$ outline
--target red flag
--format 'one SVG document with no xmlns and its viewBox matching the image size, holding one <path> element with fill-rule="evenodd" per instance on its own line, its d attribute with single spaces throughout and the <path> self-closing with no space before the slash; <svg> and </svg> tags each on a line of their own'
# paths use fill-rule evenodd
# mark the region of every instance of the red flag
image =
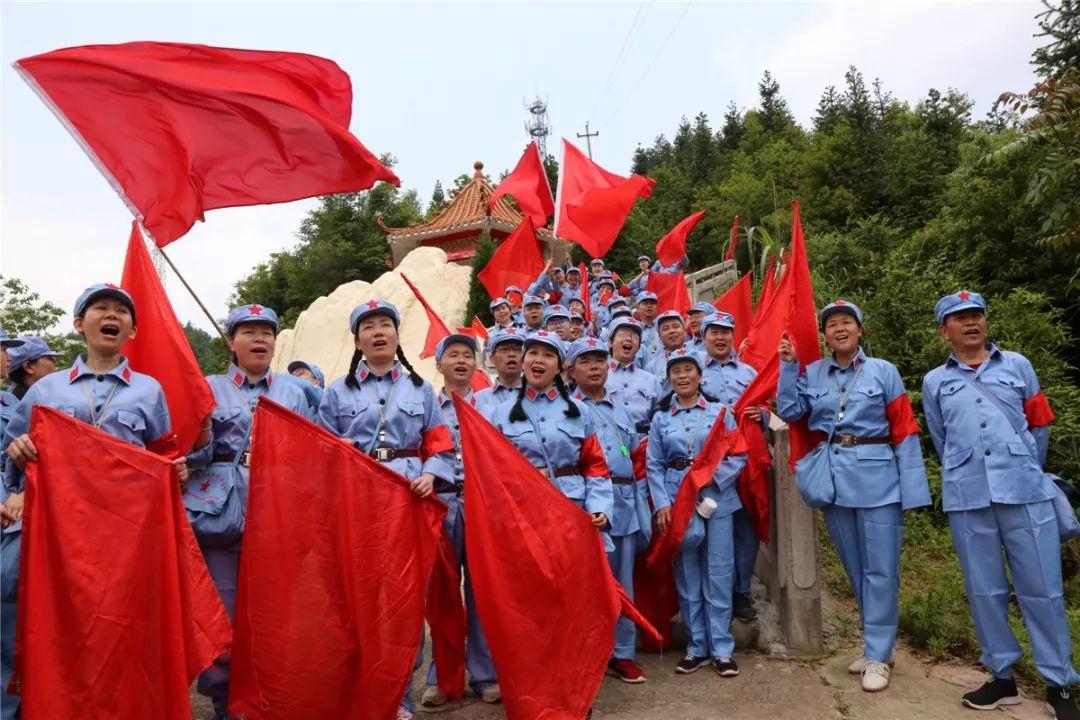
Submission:
<svg viewBox="0 0 1080 720">
<path fill-rule="evenodd" d="M 730 232 L 728 248 L 727 248 L 724 259 L 727 260 L 735 260 L 735 254 L 737 245 L 739 226 L 739 217 L 736 215 L 733 220 Z"/>
<path fill-rule="evenodd" d="M 532 284 L 543 270 L 545 265 L 540 245 L 531 220 L 527 215 L 513 232 L 500 244 L 486 266 L 478 273 L 477 277 L 493 299 L 502 296 L 507 286 L 514 285 L 525 288 Z"/>
<path fill-rule="evenodd" d="M 642 650 L 649 652 L 661 651 L 671 646 L 673 637 L 672 628 L 672 618 L 679 612 L 678 597 L 675 585 L 673 567 L 669 562 L 650 565 L 646 560 L 663 539 L 654 520 L 652 530 L 652 541 L 644 553 L 639 553 L 635 558 L 633 579 L 635 594 L 634 603 L 646 620 L 658 630 L 659 639 L 644 635 L 640 638 Z"/>
<path fill-rule="evenodd" d="M 665 273 L 651 272 L 646 283 L 647 290 L 656 294 L 658 299 L 658 312 L 665 312 L 673 309 L 685 316 L 691 305 L 689 294 L 685 281 L 684 274 L 681 270 L 675 273 Z"/>
<path fill-rule="evenodd" d="M 603 257 L 610 249 L 637 199 L 650 197 L 655 181 L 642 175 L 633 175 L 628 178 L 609 172 L 592 161 L 568 141 L 563 139 L 563 161 L 560 167 L 554 234 L 577 244 L 593 257 Z"/>
<path fill-rule="evenodd" d="M 800 215 L 800 203 L 795 199 L 792 203 L 793 220 L 791 247 L 788 265 L 784 278 L 791 281 L 791 308 L 787 331 L 792 339 L 801 369 L 821 358 L 819 335 L 813 288 Z M 789 461 L 792 466 L 816 445 L 819 440 L 808 428 L 806 419 L 791 424 L 789 433 L 791 445 L 791 451 Z"/>
<path fill-rule="evenodd" d="M 429 321 L 429 328 L 426 337 L 424 347 L 419 356 L 421 359 L 433 357 L 438 342 L 451 334 L 445 323 L 438 314 L 429 304 L 414 284 L 402 273 L 401 278 L 414 294 L 423 307 Z"/>
<path fill-rule="evenodd" d="M 192 350 L 154 267 L 137 222 L 133 222 L 126 255 L 121 285 L 131 296 L 137 309 L 138 333 L 124 348 L 131 369 L 153 376 L 161 385 L 166 396 L 178 453 L 185 453 L 192 448 L 200 432 L 201 423 L 214 409 L 216 401 L 199 367 Z"/>
<path fill-rule="evenodd" d="M 345 720 L 383 720 L 393 717 L 410 674 L 423 629 L 425 591 L 447 508 L 435 499 L 420 500 L 410 492 L 408 481 L 323 429 L 263 397 L 256 409 L 248 506 L 240 569 L 230 687 L 230 712 L 254 720 L 327 717 Z"/>
<path fill-rule="evenodd" d="M 380 180 L 399 185 L 398 178 L 349 132 L 353 90 L 348 75 L 330 60 L 298 53 L 230 49 L 178 43 L 134 42 L 67 48 L 19 60 L 14 65 L 75 138 L 161 248 L 184 235 L 209 209 L 279 202 L 367 189 Z"/>
<path fill-rule="evenodd" d="M 474 336 L 479 340 L 488 341 L 488 336 L 487 329 L 475 315 L 471 322 L 471 326 L 474 331 Z"/>
<path fill-rule="evenodd" d="M 40 459 L 28 465 L 20 574 L 15 684 L 21 683 L 23 718 L 152 718 L 188 720 L 191 716 L 188 686 L 195 676 L 229 647 L 230 624 L 187 519 L 171 461 L 117 439 L 53 409 L 39 405 L 32 410 L 31 435 Z"/>
<path fill-rule="evenodd" d="M 581 277 L 581 297 L 584 307 L 584 319 L 587 326 L 592 322 L 591 309 L 591 294 L 589 290 L 588 277 L 584 263 L 579 263 L 579 270 Z"/>
<path fill-rule="evenodd" d="M 511 720 L 584 718 L 599 688 L 614 645 L 614 626 L 620 612 L 636 622 L 645 623 L 611 574 L 599 533 L 590 523 L 588 514 L 571 502 L 468 403 L 455 396 L 454 402 L 460 426 L 465 475 L 466 550 L 478 609 L 498 673 L 507 716 Z"/>
<path fill-rule="evenodd" d="M 752 274 L 748 272 L 713 303 L 717 309 L 732 315 L 735 321 L 734 340 L 735 347 L 738 348 L 747 336 L 752 323 L 751 300 L 751 288 Z"/>
<path fill-rule="evenodd" d="M 512 172 L 500 182 L 489 201 L 489 208 L 493 208 L 498 198 L 508 194 L 515 199 L 523 214 L 530 218 L 534 227 L 543 227 L 554 210 L 554 202 L 546 171 L 536 141 L 532 141 L 528 146 Z"/>
<path fill-rule="evenodd" d="M 673 265 L 681 261 L 686 254 L 686 246 L 688 236 L 704 216 L 705 211 L 698 211 L 682 220 L 657 243 L 656 248 L 657 257 L 662 265 Z"/>
<path fill-rule="evenodd" d="M 718 466 L 728 454 L 739 454 L 747 451 L 738 429 L 728 432 L 725 423 L 726 408 L 722 408 L 702 446 L 701 451 L 695 458 L 676 494 L 671 510 L 671 526 L 653 546 L 647 559 L 647 565 L 668 564 L 681 545 L 686 531 L 696 510 L 698 492 L 710 482 Z"/>
</svg>

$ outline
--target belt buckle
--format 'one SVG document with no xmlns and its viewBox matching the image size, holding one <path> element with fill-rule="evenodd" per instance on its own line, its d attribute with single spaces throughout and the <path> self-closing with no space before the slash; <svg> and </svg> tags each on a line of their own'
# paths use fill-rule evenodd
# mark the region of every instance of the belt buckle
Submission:
<svg viewBox="0 0 1080 720">
<path fill-rule="evenodd" d="M 373 457 L 378 461 L 383 462 L 389 461 L 393 459 L 393 448 L 381 446 L 374 449 Z"/>
<path fill-rule="evenodd" d="M 851 434 L 841 434 L 840 437 L 840 443 L 842 447 L 849 448 L 856 446 L 856 436 Z"/>
<path fill-rule="evenodd" d="M 250 451 L 244 451 L 241 455 L 239 464 L 244 467 L 250 467 Z"/>
</svg>

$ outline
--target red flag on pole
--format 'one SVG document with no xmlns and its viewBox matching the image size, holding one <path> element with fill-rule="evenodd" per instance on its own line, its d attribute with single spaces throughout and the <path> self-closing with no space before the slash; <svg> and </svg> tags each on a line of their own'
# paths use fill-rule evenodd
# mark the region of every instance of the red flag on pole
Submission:
<svg viewBox="0 0 1080 720">
<path fill-rule="evenodd" d="M 227 649 L 231 638 L 229 621 L 188 522 L 171 461 L 114 438 L 55 409 L 39 406 L 33 408 L 30 432 L 40 460 L 28 464 L 19 589 L 15 683 L 21 682 L 23 718 L 152 718 L 188 720 L 191 716 L 188 686 L 195 676 Z"/>
<path fill-rule="evenodd" d="M 679 262 L 686 254 L 686 246 L 688 236 L 704 216 L 705 211 L 698 211 L 682 220 L 657 243 L 656 248 L 657 257 L 662 265 L 673 265 Z"/>
<path fill-rule="evenodd" d="M 332 434 L 264 397 L 256 408 L 249 496 L 238 592 L 230 687 L 230 712 L 254 720 L 285 720 L 299 717 L 380 720 L 393 717 L 410 674 L 423 631 L 425 592 L 447 508 L 434 498 L 420 500 L 410 491 L 408 481 Z"/>
<path fill-rule="evenodd" d="M 475 334 L 474 336 L 479 340 L 487 341 L 488 337 L 487 329 L 475 315 L 471 322 L 471 326 Z"/>
<path fill-rule="evenodd" d="M 18 60 L 15 67 L 59 118 L 161 248 L 184 235 L 210 209 L 280 202 L 370 188 L 377 180 L 399 184 L 398 178 L 349 132 L 353 91 L 348 75 L 330 60 L 298 53 L 230 49 L 180 43 L 134 42 L 68 48 Z"/>
<path fill-rule="evenodd" d="M 585 264 L 583 262 L 578 265 L 581 278 L 581 299 L 584 306 L 584 319 L 587 327 L 592 323 L 591 299 L 591 294 L 589 290 L 588 277 Z"/>
<path fill-rule="evenodd" d="M 753 315 L 751 309 L 751 286 L 752 274 L 747 272 L 713 304 L 717 309 L 732 315 L 735 321 L 734 340 L 734 345 L 737 349 L 747 336 L 751 327 Z"/>
<path fill-rule="evenodd" d="M 735 254 L 738 240 L 739 222 L 738 216 L 736 215 L 733 220 L 729 236 L 729 242 L 724 259 L 727 260 L 735 260 Z"/>
<path fill-rule="evenodd" d="M 120 285 L 131 295 L 137 309 L 138 334 L 125 345 L 125 353 L 133 370 L 153 376 L 161 385 L 167 401 L 178 453 L 187 453 L 193 446 L 200 432 L 201 423 L 214 409 L 216 401 L 199 367 L 187 338 L 176 316 L 151 259 L 137 223 L 133 221 Z"/>
<path fill-rule="evenodd" d="M 665 312 L 669 310 L 675 310 L 685 316 L 691 305 L 689 294 L 686 284 L 684 274 L 681 270 L 675 273 L 665 273 L 651 272 L 646 283 L 647 290 L 656 294 L 658 299 L 658 312 Z"/>
<path fill-rule="evenodd" d="M 507 716 L 511 720 L 531 720 L 535 718 L 584 718 L 599 688 L 614 645 L 614 626 L 620 612 L 636 622 L 645 623 L 611 573 L 599 533 L 590 523 L 588 514 L 571 502 L 468 403 L 455 396 L 454 402 L 460 426 L 465 472 L 466 551 L 478 609 L 498 673 Z M 649 625 L 644 631 L 656 633 Z"/>
<path fill-rule="evenodd" d="M 801 221 L 799 201 L 795 199 L 792 203 L 793 221 L 791 247 L 785 278 L 791 281 L 791 308 L 787 331 L 792 339 L 801 369 L 821 358 L 820 344 L 814 293 Z M 819 439 L 808 427 L 806 419 L 791 424 L 789 433 L 791 445 L 790 462 L 791 466 L 816 446 Z"/>
<path fill-rule="evenodd" d="M 429 328 L 426 337 L 424 347 L 419 356 L 421 359 L 433 357 L 438 342 L 451 334 L 445 323 L 438 314 L 429 304 L 414 284 L 402 273 L 401 278 L 413 293 L 424 309 L 429 321 Z"/>
<path fill-rule="evenodd" d="M 527 215 L 513 232 L 500 244 L 486 266 L 476 276 L 484 286 L 491 298 L 501 297 L 507 286 L 514 285 L 525 289 L 534 282 L 545 266 L 541 248 L 531 220 Z"/>
<path fill-rule="evenodd" d="M 523 214 L 531 219 L 534 227 L 543 227 L 554 210 L 554 203 L 550 186 L 537 143 L 533 141 L 528 146 L 512 172 L 500 182 L 489 201 L 489 208 L 493 208 L 497 200 L 504 195 L 510 195 L 515 199 Z"/>
<path fill-rule="evenodd" d="M 655 181 L 642 175 L 633 175 L 628 178 L 609 172 L 592 161 L 568 141 L 563 139 L 563 161 L 560 167 L 554 231 L 556 236 L 574 242 L 595 258 L 603 257 L 610 249 L 637 199 L 650 197 Z"/>
</svg>

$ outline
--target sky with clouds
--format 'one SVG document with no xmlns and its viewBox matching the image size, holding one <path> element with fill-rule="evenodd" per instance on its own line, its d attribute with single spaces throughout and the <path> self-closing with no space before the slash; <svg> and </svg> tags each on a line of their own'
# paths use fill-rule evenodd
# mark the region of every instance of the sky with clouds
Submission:
<svg viewBox="0 0 1080 720">
<path fill-rule="evenodd" d="M 1024 90 L 1032 86 L 1031 51 L 1041 43 L 1034 36 L 1039 2 L 692 3 L 210 3 L 5 3 L 0 11 L 3 68 L 0 72 L 0 274 L 21 278 L 48 299 L 67 309 L 81 289 L 96 281 L 118 281 L 132 216 L 74 141 L 10 66 L 16 59 L 63 47 L 140 40 L 163 40 L 248 48 L 301 51 L 334 59 L 353 79 L 353 131 L 374 153 L 393 152 L 403 187 L 416 188 L 426 203 L 437 179 L 446 185 L 481 159 L 492 176 L 513 166 L 526 142 L 524 101 L 538 95 L 547 99 L 555 138 L 571 137 L 591 122 L 594 158 L 614 172 L 626 172 L 635 145 L 649 144 L 660 131 L 672 135 L 681 117 L 705 111 L 718 127 L 728 102 L 752 108 L 763 70 L 771 70 L 799 123 L 808 124 L 824 87 L 843 84 L 845 68 L 855 64 L 870 81 L 877 76 L 898 99 L 915 103 L 931 88 L 956 88 L 970 95 L 980 118 L 1003 90 Z M 168 251 L 216 316 L 223 317 L 234 283 L 272 252 L 293 246 L 299 221 L 316 203 L 311 200 L 280 205 L 216 210 Z M 210 326 L 178 282 L 170 276 L 168 288 L 179 316 L 205 328 Z"/>
</svg>

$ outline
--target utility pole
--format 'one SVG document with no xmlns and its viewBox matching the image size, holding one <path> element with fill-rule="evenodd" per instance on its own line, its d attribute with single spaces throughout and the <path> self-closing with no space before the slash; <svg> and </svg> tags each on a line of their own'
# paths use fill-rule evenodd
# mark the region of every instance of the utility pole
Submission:
<svg viewBox="0 0 1080 720">
<path fill-rule="evenodd" d="M 576 138 L 585 138 L 587 142 L 587 150 L 590 161 L 592 160 L 591 145 L 591 138 L 599 135 L 598 131 L 590 133 L 589 128 L 589 123 L 588 120 L 585 124 L 585 134 L 576 133 Z"/>
</svg>

